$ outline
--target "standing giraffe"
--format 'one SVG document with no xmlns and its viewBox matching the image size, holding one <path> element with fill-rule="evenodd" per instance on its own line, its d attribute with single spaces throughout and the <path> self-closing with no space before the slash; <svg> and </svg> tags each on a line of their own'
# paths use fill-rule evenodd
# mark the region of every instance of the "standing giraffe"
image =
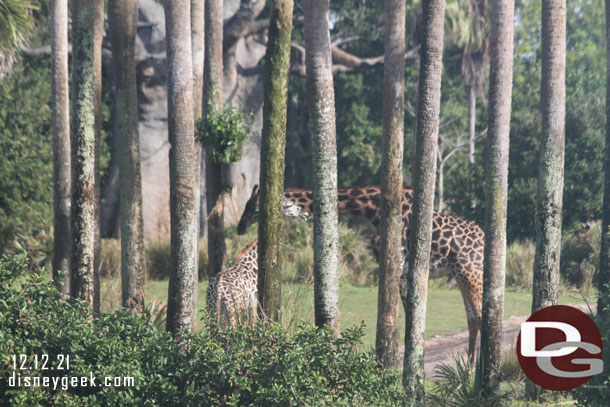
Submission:
<svg viewBox="0 0 610 407">
<path fill-rule="evenodd" d="M 210 317 L 220 324 L 225 325 L 235 325 L 239 316 L 251 319 L 255 316 L 258 305 L 257 290 L 258 260 L 258 237 L 256 239 L 237 253 L 233 264 L 213 277 L 210 281 L 206 294 L 206 304 Z"/>
<path fill-rule="evenodd" d="M 466 310 L 469 333 L 468 354 L 470 361 L 474 361 L 476 343 L 481 321 L 483 272 L 484 234 L 480 227 L 473 222 L 434 211 L 429 278 L 434 279 L 449 276 L 455 279 L 461 292 Z M 363 187 L 347 187 L 338 189 L 338 212 L 367 218 L 377 228 L 380 223 L 380 186 L 365 186 Z M 402 274 L 400 280 L 400 293 L 404 308 L 407 307 L 406 296 L 406 283 L 408 264 L 407 260 L 413 199 L 413 188 L 403 187 L 402 217 L 403 221 L 402 248 L 404 257 Z M 286 216 L 303 216 L 313 211 L 313 191 L 304 189 L 287 189 L 283 195 L 283 209 Z M 238 234 L 244 234 L 250 225 L 258 221 L 258 202 L 259 188 L 255 186 L 237 228 Z M 375 238 L 376 250 L 379 243 L 378 234 Z"/>
</svg>

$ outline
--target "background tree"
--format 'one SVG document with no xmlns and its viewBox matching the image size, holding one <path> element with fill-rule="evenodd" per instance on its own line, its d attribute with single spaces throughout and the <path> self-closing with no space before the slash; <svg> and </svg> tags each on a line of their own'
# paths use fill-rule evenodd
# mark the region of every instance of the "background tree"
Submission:
<svg viewBox="0 0 610 407">
<path fill-rule="evenodd" d="M 71 147 L 72 161 L 72 191 L 71 214 L 72 223 L 71 280 L 71 296 L 84 300 L 91 312 L 95 312 L 95 213 L 95 94 L 94 45 L 94 11 L 87 0 L 72 0 L 72 105 Z"/>
<path fill-rule="evenodd" d="M 31 1 L 17 0 L 0 0 L 0 10 L 3 10 L 0 14 L 0 79 L 10 72 L 12 68 L 14 60 L 14 52 L 16 48 L 24 44 L 28 36 L 32 33 L 34 20 L 31 12 L 37 8 L 35 3 Z"/>
<path fill-rule="evenodd" d="M 480 369 L 482 378 L 482 386 L 488 396 L 498 394 L 500 382 L 500 367 L 502 355 L 502 325 L 504 309 L 505 276 L 506 258 L 506 229 L 508 180 L 509 142 L 511 111 L 511 105 L 513 46 L 514 0 L 495 0 L 493 4 L 491 44 L 491 66 L 490 71 L 488 136 L 486 156 L 486 209 L 483 302 L 482 313 Z"/>
<path fill-rule="evenodd" d="M 379 229 L 381 241 L 376 348 L 377 356 L 384 368 L 398 369 L 400 361 L 399 352 L 399 281 L 402 269 L 403 258 L 402 247 L 402 232 L 403 228 L 402 215 L 402 172 L 404 127 L 405 15 L 405 1 L 385 0 L 385 35 L 384 48 L 385 52 L 383 88 L 383 128 L 381 180 L 381 223 Z"/>
<path fill-rule="evenodd" d="M 314 228 L 314 298 L 316 326 L 327 325 L 339 334 L 339 291 L 338 258 L 339 243 L 338 237 L 337 178 L 337 158 L 334 96 L 329 26 L 329 0 L 310 0 L 304 8 L 307 79 L 307 101 L 314 154 L 313 158 Z"/>
<path fill-rule="evenodd" d="M 406 395 L 406 405 L 420 405 L 424 403 L 424 339 L 427 295 L 433 214 L 441 88 L 441 82 L 445 1 L 441 0 L 430 0 L 423 3 L 423 23 L 417 111 L 417 137 L 414 161 L 414 198 L 409 245 L 409 259 L 407 275 L 407 302 L 405 306 L 406 321 L 405 340 L 405 352 L 403 374 L 403 383 Z"/>
<path fill-rule="evenodd" d="M 197 180 L 196 145 L 194 141 L 192 59 L 191 51 L 190 0 L 165 0 L 166 38 L 166 45 L 168 65 L 168 107 L 170 154 L 170 201 L 171 235 L 170 276 L 169 284 L 167 318 L 167 329 L 175 334 L 181 329 L 190 329 L 193 323 L 194 309 L 196 303 L 196 292 L 192 285 L 197 283 L 197 265 L 196 261 L 197 241 Z"/>
<path fill-rule="evenodd" d="M 206 113 L 213 110 L 222 111 L 224 102 L 223 93 L 223 0 L 206 0 L 205 7 L 205 29 L 204 96 L 204 109 Z M 206 191 L 208 222 L 208 275 L 210 279 L 222 270 L 226 252 L 224 228 L 224 214 L 222 186 L 222 165 L 213 161 L 209 148 L 206 152 Z"/>
<path fill-rule="evenodd" d="M 68 68 L 68 0 L 52 0 L 51 5 L 51 49 L 52 83 L 53 135 L 53 178 L 54 192 L 53 196 L 54 224 L 53 274 L 56 281 L 60 271 L 65 272 L 62 282 L 61 292 L 67 296 L 70 292 L 70 275 L 69 271 L 71 239 L 70 227 L 71 179 L 70 134 Z"/>
<path fill-rule="evenodd" d="M 538 173 L 538 189 L 536 201 L 536 251 L 533 276 L 532 314 L 542 308 L 557 304 L 558 298 L 561 239 L 563 179 L 564 172 L 565 108 L 566 33 L 566 0 L 542 0 L 542 61 L 541 100 L 542 126 Z M 528 395 L 534 397 L 539 389 L 529 379 L 526 383 Z"/>
<path fill-rule="evenodd" d="M 261 146 L 260 190 L 259 206 L 260 216 L 258 229 L 259 243 L 259 252 L 258 293 L 261 312 L 267 317 L 273 320 L 278 320 L 281 303 L 281 274 L 279 258 L 281 252 L 282 214 L 282 200 L 284 180 L 287 109 L 287 98 L 290 61 L 293 4 L 293 0 L 271 0 L 267 48 L 265 58 L 264 93 L 263 122 Z"/>
<path fill-rule="evenodd" d="M 145 263 L 143 233 L 142 195 L 140 161 L 135 56 L 138 4 L 137 0 L 110 0 L 108 4 L 108 12 L 113 61 L 115 87 L 114 96 L 114 119 L 119 138 L 120 198 L 122 302 L 124 306 L 132 306 L 144 295 L 145 271 Z"/>
</svg>

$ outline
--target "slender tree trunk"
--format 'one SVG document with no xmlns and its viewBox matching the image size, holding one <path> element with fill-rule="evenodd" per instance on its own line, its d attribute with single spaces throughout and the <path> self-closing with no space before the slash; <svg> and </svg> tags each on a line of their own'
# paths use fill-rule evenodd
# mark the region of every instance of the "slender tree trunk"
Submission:
<svg viewBox="0 0 610 407">
<path fill-rule="evenodd" d="M 445 160 L 443 156 L 444 154 L 444 149 L 443 138 L 439 133 L 438 142 L 438 150 L 437 155 L 438 159 L 437 182 L 437 209 L 440 213 L 443 209 L 444 205 L 444 168 Z"/>
<path fill-rule="evenodd" d="M 203 89 L 204 63 L 204 37 L 205 15 L 205 0 L 191 0 L 191 31 L 193 70 L 193 104 L 194 120 L 196 121 L 202 117 Z M 197 147 L 196 158 L 198 171 L 196 184 L 197 188 L 198 227 L 197 237 L 201 236 L 201 210 L 202 206 L 201 201 L 201 195 L 202 181 L 201 177 L 202 153 L 201 149 Z M 195 291 L 194 295 L 196 296 L 198 288 L 199 262 L 199 251 L 197 246 L 196 254 L 197 274 L 197 280 L 193 287 Z M 193 309 L 194 315 L 193 317 L 196 322 L 196 306 Z"/>
<path fill-rule="evenodd" d="M 95 207 L 95 83 L 94 56 L 94 10 L 86 0 L 72 0 L 72 7 L 72 114 L 71 137 L 72 169 L 72 194 L 71 211 L 73 243 L 71 257 L 71 296 L 84 300 L 92 314 L 94 312 L 95 300 L 95 263 L 94 256 L 96 212 Z"/>
<path fill-rule="evenodd" d="M 223 7 L 223 0 L 206 0 L 205 9 L 205 52 L 204 75 L 204 111 L 208 112 L 214 109 L 223 110 L 223 55 L 222 51 L 223 23 L 222 15 Z M 224 230 L 224 214 L 221 175 L 222 169 L 220 164 L 213 162 L 211 155 L 206 154 L 206 194 L 208 218 L 208 277 L 211 278 L 217 274 L 223 269 L 226 250 Z"/>
<path fill-rule="evenodd" d="M 536 221 L 536 250 L 533 277 L 533 292 L 532 313 L 540 309 L 557 303 L 558 295 L 562 216 L 562 203 L 564 163 L 565 111 L 565 67 L 566 45 L 566 0 L 542 0 L 542 68 L 541 101 L 542 121 L 541 148 L 539 158 Z M 529 397 L 536 397 L 540 389 L 528 380 L 526 384 Z"/>
<path fill-rule="evenodd" d="M 196 251 L 197 247 L 197 181 L 196 144 L 194 138 L 191 38 L 190 17 L 190 0 L 165 0 L 166 44 L 168 67 L 168 124 L 170 147 L 170 196 L 171 242 L 170 273 L 167 318 L 167 329 L 176 335 L 180 329 L 191 329 L 196 301 L 194 285 L 197 281 Z"/>
<path fill-rule="evenodd" d="M 104 0 L 94 0 L 94 23 L 93 27 L 94 35 L 94 52 L 95 86 L 95 145 L 94 152 L 95 202 L 94 245 L 94 310 L 96 315 L 99 315 L 100 309 L 100 282 L 99 278 L 101 247 L 100 214 L 100 165 L 99 161 L 100 157 L 101 124 L 102 84 L 102 42 L 104 35 Z"/>
<path fill-rule="evenodd" d="M 69 98 L 68 79 L 68 0 L 53 0 L 51 4 L 52 86 L 53 134 L 54 202 L 54 237 L 53 274 L 55 281 L 59 279 L 59 271 L 66 273 L 61 279 L 62 286 L 61 291 L 64 296 L 69 296 L 70 290 L 70 249 L 71 245 L 70 222 L 70 194 L 71 178 Z"/>
<path fill-rule="evenodd" d="M 419 77 L 419 87 L 417 125 L 417 146 L 414 164 L 414 197 L 412 221 L 409 248 L 409 262 L 407 276 L 407 297 L 408 301 L 405 305 L 406 321 L 403 383 L 406 394 L 405 405 L 421 405 L 425 403 L 424 386 L 424 342 L 426 307 L 433 214 L 440 104 L 443 42 L 443 28 L 445 5 L 444 0 L 428 0 L 423 2 L 423 36 Z"/>
<path fill-rule="evenodd" d="M 287 96 L 290 62 L 293 4 L 293 0 L 271 0 L 269 33 L 265 61 L 263 123 L 261 144 L 260 199 L 259 205 L 260 217 L 258 233 L 259 237 L 259 257 L 258 292 L 261 316 L 265 316 L 273 320 L 278 320 L 281 304 L 281 278 L 280 261 L 282 224 L 282 201 L 285 163 L 284 159 L 286 138 Z"/>
<path fill-rule="evenodd" d="M 484 274 L 480 365 L 483 389 L 487 395 L 498 394 L 500 382 L 500 368 L 502 353 L 502 326 L 504 302 L 506 254 L 506 231 L 509 143 L 511 109 L 514 11 L 514 0 L 495 0 L 493 4 L 491 43 L 491 55 L 488 128 L 486 159 L 486 192 Z"/>
<path fill-rule="evenodd" d="M 338 335 L 339 331 L 339 323 L 338 238 L 337 185 L 337 161 L 335 112 L 329 25 L 329 0 L 309 0 L 305 8 L 305 31 L 307 82 L 310 126 L 314 151 L 313 191 L 314 195 L 314 290 L 315 320 L 316 326 L 329 325 Z"/>
<path fill-rule="evenodd" d="M 384 46 L 385 52 L 383 102 L 383 126 L 381 184 L 381 206 L 379 231 L 381 240 L 376 346 L 377 357 L 384 368 L 398 369 L 400 364 L 399 345 L 399 281 L 403 262 L 402 243 L 403 224 L 402 219 L 402 172 L 404 125 L 404 70 L 405 34 L 405 2 L 401 0 L 385 0 L 385 37 Z"/>
<path fill-rule="evenodd" d="M 469 173 L 469 186 L 471 197 L 470 207 L 473 211 L 476 207 L 475 190 L 474 192 L 475 186 L 475 135 L 476 113 L 476 91 L 474 85 L 470 85 L 468 88 L 468 151 Z"/>
<path fill-rule="evenodd" d="M 600 256 L 600 263 L 598 277 L 598 304 L 597 311 L 599 318 L 610 323 L 610 0 L 606 0 L 605 5 L 606 9 L 606 52 L 607 50 L 606 61 L 607 68 L 606 75 L 606 135 L 605 158 L 605 173 L 604 188 L 603 211 L 601 243 Z M 606 359 L 610 362 L 610 357 Z"/>
<path fill-rule="evenodd" d="M 145 262 L 143 236 L 142 194 L 140 162 L 139 131 L 135 57 L 135 48 L 138 8 L 138 0 L 110 0 L 108 4 L 109 23 L 112 46 L 114 75 L 116 86 L 114 98 L 114 120 L 116 120 L 119 140 L 120 191 L 121 255 L 122 295 L 123 306 L 133 306 L 145 294 L 144 289 L 145 278 L 144 273 Z"/>
</svg>

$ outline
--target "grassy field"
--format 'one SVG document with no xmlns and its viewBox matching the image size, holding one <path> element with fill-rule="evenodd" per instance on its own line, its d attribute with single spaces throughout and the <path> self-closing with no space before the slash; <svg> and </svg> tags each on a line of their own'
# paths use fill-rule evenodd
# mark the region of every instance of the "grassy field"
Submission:
<svg viewBox="0 0 610 407">
<path fill-rule="evenodd" d="M 426 337 L 454 334 L 467 328 L 465 312 L 460 292 L 456 289 L 431 287 L 429 290 Z M 340 291 L 341 328 L 344 329 L 364 322 L 365 326 L 364 346 L 374 347 L 377 305 L 377 286 L 361 287 L 342 285 Z M 302 284 L 285 284 L 282 286 L 284 305 L 284 324 L 293 326 L 299 321 L 313 322 L 313 286 Z M 530 314 L 531 294 L 527 292 L 509 292 L 505 296 L 505 319 L 512 315 L 519 316 Z M 102 302 L 107 310 L 118 308 L 120 304 L 120 279 L 102 279 Z M 168 280 L 147 281 L 147 293 L 150 300 L 166 303 L 167 296 Z M 593 292 L 585 297 L 577 292 L 562 292 L 559 300 L 559 304 L 574 304 L 587 302 L 596 303 Z M 205 303 L 207 282 L 199 283 L 198 299 L 198 319 L 205 311 Z M 404 312 L 401 304 L 400 309 L 401 326 L 404 326 Z M 401 344 L 405 333 L 401 330 Z"/>
</svg>

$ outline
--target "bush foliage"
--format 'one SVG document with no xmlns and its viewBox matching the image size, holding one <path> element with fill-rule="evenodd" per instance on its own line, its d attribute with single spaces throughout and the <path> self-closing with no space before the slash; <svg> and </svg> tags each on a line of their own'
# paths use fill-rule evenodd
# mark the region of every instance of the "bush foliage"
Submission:
<svg viewBox="0 0 610 407">
<path fill-rule="evenodd" d="M 196 126 L 196 138 L 210 153 L 213 161 L 218 164 L 229 164 L 234 163 L 240 160 L 242 154 L 244 142 L 248 133 L 246 119 L 246 115 L 228 103 L 223 110 L 212 109 L 202 118 L 197 121 Z"/>
<path fill-rule="evenodd" d="M 392 406 L 400 404 L 402 394 L 398 375 L 382 371 L 373 354 L 360 352 L 357 348 L 363 333 L 361 328 L 346 330 L 338 340 L 329 331 L 302 325 L 291 335 L 278 325 L 259 324 L 255 327 L 221 328 L 204 319 L 200 333 L 184 334 L 183 339 L 190 345 L 187 351 L 181 351 L 178 342 L 154 323 L 146 313 L 140 315 L 124 309 L 90 320 L 83 303 L 62 301 L 59 292 L 42 271 L 27 273 L 29 263 L 24 256 L 4 256 L 0 262 L 0 405 L 15 406 L 51 405 L 58 406 L 106 406 L 115 405 L 162 406 L 209 406 L 222 405 L 245 406 L 296 405 L 359 405 Z M 13 374 L 12 357 L 16 354 L 37 355 L 48 354 L 50 361 L 55 361 L 58 354 L 70 355 L 70 371 L 29 370 L 27 376 L 89 376 L 91 371 L 99 383 L 105 376 L 129 376 L 135 379 L 135 387 L 70 388 L 66 390 L 26 387 L 10 388 L 8 379 Z"/>
</svg>

